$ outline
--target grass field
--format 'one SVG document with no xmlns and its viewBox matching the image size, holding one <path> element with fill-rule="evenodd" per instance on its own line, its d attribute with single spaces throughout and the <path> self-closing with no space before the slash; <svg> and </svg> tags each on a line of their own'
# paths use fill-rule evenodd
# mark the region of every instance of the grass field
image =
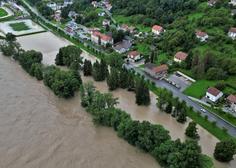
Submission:
<svg viewBox="0 0 236 168">
<path fill-rule="evenodd" d="M 9 13 L 2 8 L 0 8 L 0 18 L 3 17 L 7 16 L 8 14 Z"/>
<path fill-rule="evenodd" d="M 184 91 L 185 94 L 189 96 L 191 96 L 199 99 L 203 97 L 205 94 L 207 89 L 212 86 L 216 86 L 214 85 L 218 82 L 214 81 L 202 80 L 200 80 L 198 81 L 197 81 L 194 83 Z"/>
<path fill-rule="evenodd" d="M 15 31 L 20 31 L 29 30 L 30 29 L 24 22 L 20 22 L 18 23 L 14 23 L 8 24 L 11 26 L 9 27 L 13 27 L 11 28 Z"/>
</svg>

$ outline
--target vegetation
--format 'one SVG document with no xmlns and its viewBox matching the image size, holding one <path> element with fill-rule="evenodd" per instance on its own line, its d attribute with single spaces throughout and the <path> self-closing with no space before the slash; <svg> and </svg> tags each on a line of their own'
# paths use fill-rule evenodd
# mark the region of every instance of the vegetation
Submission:
<svg viewBox="0 0 236 168">
<path fill-rule="evenodd" d="M 17 23 L 12 23 L 8 25 L 15 31 L 23 31 L 31 29 L 23 22 L 19 22 Z"/>
<path fill-rule="evenodd" d="M 202 167 L 201 163 L 201 150 L 197 143 L 194 141 L 179 142 L 181 140 L 171 141 L 170 137 L 168 133 L 162 126 L 158 125 L 154 125 L 146 121 L 142 122 L 132 120 L 130 116 L 125 112 L 118 109 L 114 107 L 118 103 L 116 99 L 111 96 L 111 94 L 107 93 L 103 94 L 98 91 L 96 91 L 94 87 L 91 83 L 88 83 L 81 87 L 80 91 L 81 97 L 81 104 L 86 108 L 88 112 L 92 114 L 94 122 L 101 125 L 106 126 L 113 127 L 115 131 L 117 131 L 118 135 L 124 139 L 129 143 L 151 154 L 165 167 L 187 168 L 191 165 L 190 167 Z"/>
<path fill-rule="evenodd" d="M 150 96 L 149 89 L 144 80 L 145 79 L 140 79 L 136 81 L 136 87 L 135 91 L 136 97 L 136 104 L 141 105 L 149 105 L 150 103 Z"/>
<path fill-rule="evenodd" d="M 95 81 L 104 81 L 106 78 L 108 74 L 108 67 L 105 61 L 102 59 L 100 63 L 97 61 L 93 64 L 93 68 L 92 75 Z"/>
<path fill-rule="evenodd" d="M 71 45 L 68 46 L 60 48 L 59 52 L 56 57 L 55 61 L 56 65 L 66 66 L 72 69 L 77 70 L 81 67 L 82 60 L 80 56 L 81 52 L 82 53 L 81 49 L 75 46 Z"/>
<path fill-rule="evenodd" d="M 230 140 L 225 140 L 217 143 L 215 148 L 214 155 L 215 159 L 216 159 L 223 162 L 227 162 L 232 160 L 233 159 L 233 155 L 236 154 L 236 145 L 235 140 L 234 142 L 231 138 Z"/>
<path fill-rule="evenodd" d="M 82 83 L 82 81 L 78 72 L 74 70 L 65 71 L 61 70 L 60 69 L 53 66 L 52 66 L 45 68 L 44 79 L 44 84 L 50 88 L 51 89 L 52 89 L 55 94 L 56 95 L 60 97 L 69 98 L 74 96 L 75 91 L 77 91 Z"/>
<path fill-rule="evenodd" d="M 91 61 L 90 61 L 86 59 L 85 59 L 83 68 L 83 72 L 84 76 L 91 76 L 92 74 L 92 65 Z"/>
<path fill-rule="evenodd" d="M 199 138 L 199 134 L 198 136 L 196 125 L 197 125 L 193 120 L 192 123 L 191 121 L 186 129 L 185 135 L 186 135 L 191 138 L 194 139 L 195 139 Z"/>
<path fill-rule="evenodd" d="M 8 15 L 7 11 L 6 11 L 2 8 L 0 8 L 0 18 L 3 17 L 4 17 Z"/>
</svg>

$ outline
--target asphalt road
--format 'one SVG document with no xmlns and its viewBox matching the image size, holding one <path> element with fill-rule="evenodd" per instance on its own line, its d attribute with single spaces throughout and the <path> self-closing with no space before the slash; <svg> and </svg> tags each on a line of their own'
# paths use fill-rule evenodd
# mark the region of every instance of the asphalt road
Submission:
<svg viewBox="0 0 236 168">
<path fill-rule="evenodd" d="M 227 129 L 229 134 L 235 137 L 236 135 L 236 127 L 231 124 L 223 119 L 205 109 L 200 105 L 189 98 L 178 89 L 164 80 L 157 80 L 151 77 L 144 72 L 140 69 L 130 64 L 128 66 L 127 64 L 125 65 L 127 69 L 134 69 L 135 71 L 151 81 L 155 83 L 156 86 L 160 88 L 164 88 L 172 92 L 174 96 L 174 97 L 178 97 L 180 100 L 185 101 L 187 105 L 193 107 L 194 110 L 200 112 L 202 116 L 208 116 L 208 120 L 211 121 L 216 121 L 216 125 L 220 127 L 221 128 L 225 128 Z M 205 111 L 204 113 L 201 109 L 204 109 Z"/>
</svg>

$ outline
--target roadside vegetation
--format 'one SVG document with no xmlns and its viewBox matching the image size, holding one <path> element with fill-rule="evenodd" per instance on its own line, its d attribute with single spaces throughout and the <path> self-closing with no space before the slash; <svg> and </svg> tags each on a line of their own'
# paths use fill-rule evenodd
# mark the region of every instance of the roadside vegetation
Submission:
<svg viewBox="0 0 236 168">
<path fill-rule="evenodd" d="M 2 8 L 0 8 L 0 18 L 3 17 L 7 16 L 8 14 L 8 12 Z"/>
</svg>

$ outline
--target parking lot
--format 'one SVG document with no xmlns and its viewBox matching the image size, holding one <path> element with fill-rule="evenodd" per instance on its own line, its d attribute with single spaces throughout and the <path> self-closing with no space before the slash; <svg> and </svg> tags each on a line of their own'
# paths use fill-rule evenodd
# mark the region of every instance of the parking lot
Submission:
<svg viewBox="0 0 236 168">
<path fill-rule="evenodd" d="M 182 92 L 183 91 L 193 83 L 188 79 L 181 75 L 177 73 L 175 73 L 171 75 L 165 80 L 168 82 L 173 85 L 177 88 Z"/>
</svg>

